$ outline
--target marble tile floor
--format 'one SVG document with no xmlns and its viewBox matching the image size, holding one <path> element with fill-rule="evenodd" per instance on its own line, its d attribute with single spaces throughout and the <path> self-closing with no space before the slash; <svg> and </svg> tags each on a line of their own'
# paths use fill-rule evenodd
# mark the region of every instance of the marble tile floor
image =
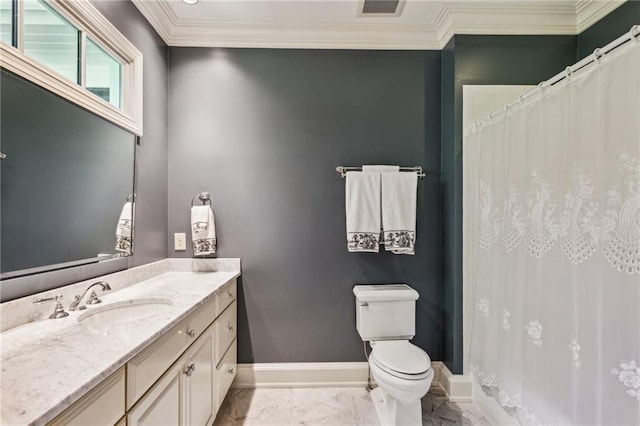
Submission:
<svg viewBox="0 0 640 426">
<path fill-rule="evenodd" d="M 288 388 L 286 389 L 234 389 L 230 390 L 218 414 L 214 426 L 274 426 L 307 425 L 344 426 L 359 425 L 379 425 L 373 404 L 368 392 L 363 388 Z M 472 403 L 449 403 L 440 391 L 433 389 L 422 400 L 423 415 L 422 422 L 423 426 L 445 426 L 449 425 L 480 426 L 489 426 L 490 424 Z"/>
</svg>

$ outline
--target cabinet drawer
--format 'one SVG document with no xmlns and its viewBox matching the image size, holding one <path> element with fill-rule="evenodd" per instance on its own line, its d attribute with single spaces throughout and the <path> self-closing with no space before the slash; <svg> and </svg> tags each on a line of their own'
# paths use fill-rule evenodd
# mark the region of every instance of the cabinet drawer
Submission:
<svg viewBox="0 0 640 426">
<path fill-rule="evenodd" d="M 125 375 L 124 368 L 122 368 L 97 386 L 50 423 L 48 425 L 115 425 L 125 413 L 125 402 L 124 398 L 125 386 Z"/>
<path fill-rule="evenodd" d="M 229 347 L 231 343 L 235 338 L 237 334 L 237 302 L 233 302 L 216 320 L 214 324 L 215 328 L 214 334 L 215 336 L 215 363 L 218 364 L 218 363 Z"/>
<path fill-rule="evenodd" d="M 164 336 L 148 347 L 127 364 L 127 409 L 131 408 L 135 403 L 172 364 L 197 337 L 211 324 L 215 317 L 216 304 L 214 299 L 173 328 Z"/>
<path fill-rule="evenodd" d="M 225 287 L 226 288 L 216 295 L 216 314 L 218 315 L 224 311 L 227 306 L 237 299 L 237 280 L 235 279 Z"/>
<path fill-rule="evenodd" d="M 224 355 L 217 368 L 217 398 L 216 411 L 219 409 L 236 375 L 237 365 L 237 343 L 235 339 L 228 350 Z"/>
</svg>

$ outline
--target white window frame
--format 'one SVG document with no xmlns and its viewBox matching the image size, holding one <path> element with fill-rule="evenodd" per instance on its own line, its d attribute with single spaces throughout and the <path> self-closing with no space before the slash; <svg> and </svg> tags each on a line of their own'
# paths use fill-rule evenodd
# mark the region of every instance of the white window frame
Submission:
<svg viewBox="0 0 640 426">
<path fill-rule="evenodd" d="M 42 87 L 95 114 L 139 136 L 143 135 L 143 54 L 113 26 L 99 11 L 86 0 L 41 0 L 66 19 L 80 31 L 83 38 L 87 35 L 103 49 L 121 63 L 122 68 L 121 91 L 121 108 L 118 108 L 94 94 L 81 85 L 68 79 L 24 54 L 21 50 L 0 41 L 0 66 L 37 85 Z M 18 32 L 21 37 L 23 15 L 19 14 Z M 82 52 L 82 71 L 84 73 L 85 52 Z M 84 85 L 84 74 L 81 79 Z"/>
</svg>

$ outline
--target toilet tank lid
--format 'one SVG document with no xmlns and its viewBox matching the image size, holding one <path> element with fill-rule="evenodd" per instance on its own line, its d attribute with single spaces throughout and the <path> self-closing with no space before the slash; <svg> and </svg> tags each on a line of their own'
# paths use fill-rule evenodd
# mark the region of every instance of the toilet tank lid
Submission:
<svg viewBox="0 0 640 426">
<path fill-rule="evenodd" d="M 353 292 L 357 300 L 362 302 L 379 301 L 390 301 L 413 300 L 417 300 L 419 296 L 418 292 L 405 284 L 382 284 L 378 285 L 354 285 Z"/>
</svg>

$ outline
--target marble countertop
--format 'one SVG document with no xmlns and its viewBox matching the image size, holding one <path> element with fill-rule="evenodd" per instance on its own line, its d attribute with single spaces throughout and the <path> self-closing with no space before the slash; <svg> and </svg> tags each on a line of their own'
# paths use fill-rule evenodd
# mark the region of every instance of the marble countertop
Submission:
<svg viewBox="0 0 640 426">
<path fill-rule="evenodd" d="M 159 297 L 171 299 L 174 304 L 161 311 L 146 318 L 117 324 L 100 334 L 77 322 L 78 317 L 89 310 L 71 312 L 68 317 L 61 319 L 46 319 L 22 325 L 0 334 L 0 388 L 1 402 L 0 425 L 11 425 L 44 424 L 52 419 L 132 358 L 147 346 L 193 312 L 223 288 L 225 284 L 241 274 L 237 271 L 207 272 L 179 272 L 171 271 L 118 290 L 104 293 L 101 298 L 104 302 L 96 307 L 123 300 L 146 297 Z"/>
</svg>

